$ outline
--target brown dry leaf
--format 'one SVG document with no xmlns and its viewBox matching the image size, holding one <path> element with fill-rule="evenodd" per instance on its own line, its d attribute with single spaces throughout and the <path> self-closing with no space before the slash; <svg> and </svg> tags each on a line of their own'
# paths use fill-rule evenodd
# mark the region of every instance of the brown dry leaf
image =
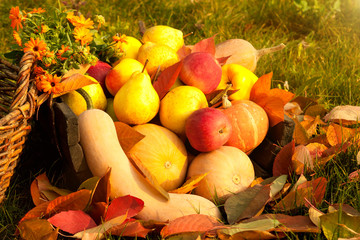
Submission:
<svg viewBox="0 0 360 240">
<path fill-rule="evenodd" d="M 326 178 L 320 176 L 319 178 L 300 184 L 291 191 L 281 200 L 274 206 L 275 209 L 285 211 L 291 210 L 299 207 L 304 205 L 308 205 L 307 201 L 308 201 L 315 206 L 321 202 L 324 196 L 326 188 L 327 182 Z"/>
<path fill-rule="evenodd" d="M 191 177 L 180 187 L 176 189 L 169 191 L 169 193 L 173 193 L 184 194 L 189 193 L 194 189 L 195 189 L 201 180 L 203 180 L 208 173 L 203 173 L 205 174 L 195 175 Z"/>
<path fill-rule="evenodd" d="M 360 181 L 360 169 L 359 169 L 355 171 L 354 171 L 351 173 L 350 173 L 348 177 L 350 181 Z"/>
<path fill-rule="evenodd" d="M 62 92 L 57 94 L 54 94 L 54 98 L 65 94 L 71 91 L 76 90 L 85 86 L 92 84 L 96 84 L 99 82 L 94 79 L 85 76 L 85 75 L 77 73 L 76 73 L 65 79 L 61 82 L 63 86 L 64 87 Z"/>
<path fill-rule="evenodd" d="M 310 155 L 313 160 L 314 161 L 322 157 L 324 151 L 325 151 L 329 148 L 323 144 L 314 142 L 315 143 L 310 143 L 306 145 L 306 147 L 309 151 Z"/>
<path fill-rule="evenodd" d="M 51 223 L 44 219 L 37 218 L 31 219 L 21 222 L 18 226 L 20 233 L 21 239 L 32 240 L 46 239 L 49 240 L 56 240 L 58 236 L 58 229 L 54 229 L 51 224 Z"/>
<path fill-rule="evenodd" d="M 146 238 L 147 234 L 154 229 L 144 227 L 139 220 L 131 219 L 129 219 L 122 224 L 111 228 L 107 231 L 113 236 L 132 237 L 138 238 L 140 237 L 142 238 Z"/>
<path fill-rule="evenodd" d="M 303 112 L 299 104 L 295 102 L 289 102 L 285 104 L 284 107 L 285 112 L 291 117 L 297 116 L 299 115 Z"/>
<path fill-rule="evenodd" d="M 321 105 L 317 104 L 315 105 L 310 106 L 306 109 L 305 114 L 306 115 L 308 115 L 314 117 L 320 116 L 318 117 L 324 117 L 324 116 L 327 112 L 327 110 Z"/>
<path fill-rule="evenodd" d="M 351 138 L 354 137 L 357 130 L 358 129 L 348 128 L 335 123 L 331 123 L 328 127 L 326 132 L 327 138 L 328 141 L 331 146 L 335 146 L 335 145 L 343 143 L 347 141 Z"/>
<path fill-rule="evenodd" d="M 291 160 L 292 162 L 292 168 L 297 175 L 303 174 L 305 166 L 308 170 L 308 168 L 313 169 L 313 160 L 307 147 L 303 145 L 299 145 L 295 147 L 295 150 Z"/>
<path fill-rule="evenodd" d="M 277 236 L 267 231 L 263 231 L 249 230 L 251 231 L 246 231 L 237 233 L 231 236 L 230 240 L 257 240 L 262 239 L 260 240 L 273 239 L 277 239 Z"/>
<path fill-rule="evenodd" d="M 325 115 L 324 120 L 326 121 L 330 121 L 341 122 L 344 124 L 355 124 L 359 122 L 360 118 L 360 106 L 357 106 L 345 105 L 343 106 L 337 106 L 332 109 L 329 113 Z"/>
<path fill-rule="evenodd" d="M 119 141 L 122 148 L 127 155 L 128 153 L 135 144 L 145 137 L 146 136 L 142 134 L 137 131 L 127 124 L 123 123 L 123 122 L 116 121 L 114 122 L 118 138 Z"/>
<path fill-rule="evenodd" d="M 311 137 L 309 136 L 317 135 L 317 129 L 319 125 L 323 125 L 325 124 L 321 119 L 319 115 L 315 117 L 313 117 L 309 115 L 305 115 L 304 117 L 304 121 L 301 122 L 302 127 L 303 126 L 307 133 L 307 136 Z"/>
<path fill-rule="evenodd" d="M 317 105 L 317 102 L 314 100 L 310 98 L 301 96 L 299 96 L 295 97 L 292 101 L 291 99 L 291 102 L 295 102 L 298 104 L 299 104 L 300 108 L 304 111 L 306 111 L 308 107 L 315 105 Z"/>
<path fill-rule="evenodd" d="M 36 206 L 46 201 L 50 201 L 60 196 L 64 196 L 70 193 L 71 193 L 71 191 L 66 189 L 61 189 L 56 187 L 52 185 L 51 184 L 45 172 L 36 177 L 32 183 L 30 189 L 32 198 L 35 206 Z"/>
<path fill-rule="evenodd" d="M 356 209 L 349 205 L 344 203 L 336 203 L 329 206 L 329 213 L 334 212 L 341 209 L 341 211 L 342 211 L 346 213 L 351 216 L 360 216 L 360 212 L 356 210 Z"/>
<path fill-rule="evenodd" d="M 293 137 L 294 140 L 296 145 L 305 145 L 309 140 L 309 136 L 306 129 L 304 127 L 299 120 L 295 117 L 293 119 L 295 123 L 295 127 Z"/>
</svg>

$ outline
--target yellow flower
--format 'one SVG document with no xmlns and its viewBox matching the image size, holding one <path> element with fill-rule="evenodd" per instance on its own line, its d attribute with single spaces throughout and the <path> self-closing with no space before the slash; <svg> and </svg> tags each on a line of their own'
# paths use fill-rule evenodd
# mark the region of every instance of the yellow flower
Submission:
<svg viewBox="0 0 360 240">
<path fill-rule="evenodd" d="M 74 29 L 74 33 L 75 41 L 78 42 L 80 41 L 81 45 L 85 45 L 93 40 L 93 36 L 89 29 L 82 27 L 77 27 Z"/>
<path fill-rule="evenodd" d="M 45 32 L 49 31 L 49 27 L 46 25 L 41 25 L 41 33 L 47 33 Z"/>
<path fill-rule="evenodd" d="M 22 41 L 18 32 L 14 31 L 13 32 L 13 36 L 15 40 L 19 46 L 22 46 Z"/>
<path fill-rule="evenodd" d="M 93 29 L 94 27 L 94 22 L 90 19 L 85 19 L 84 15 L 76 16 L 72 13 L 70 13 L 67 15 L 67 19 L 72 23 L 72 25 L 76 27 L 74 28 L 79 28 L 81 27 L 89 29 Z"/>
<path fill-rule="evenodd" d="M 34 53 L 36 57 L 36 58 L 41 60 L 44 55 L 46 55 L 47 51 L 46 49 L 47 47 L 46 43 L 42 40 L 38 39 L 38 38 L 34 40 L 33 38 L 30 38 L 30 41 L 24 44 L 26 46 L 23 51 L 25 52 L 29 51 Z"/>
<path fill-rule="evenodd" d="M 14 30 L 16 28 L 18 32 L 20 26 L 20 28 L 23 28 L 22 23 L 25 19 L 25 17 L 20 13 L 19 8 L 18 6 L 16 7 L 11 8 L 10 12 L 9 19 L 11 19 L 11 26 Z"/>
<path fill-rule="evenodd" d="M 55 75 L 47 74 L 45 74 L 40 76 L 40 84 L 39 82 L 40 90 L 42 91 L 49 94 L 53 93 L 55 94 L 60 93 L 63 91 L 64 87 L 61 81 L 61 77 L 59 77 Z"/>
<path fill-rule="evenodd" d="M 114 42 L 119 43 L 127 43 L 126 38 L 127 36 L 124 34 L 123 33 L 120 37 L 119 34 L 117 34 L 112 37 L 112 38 Z"/>
</svg>

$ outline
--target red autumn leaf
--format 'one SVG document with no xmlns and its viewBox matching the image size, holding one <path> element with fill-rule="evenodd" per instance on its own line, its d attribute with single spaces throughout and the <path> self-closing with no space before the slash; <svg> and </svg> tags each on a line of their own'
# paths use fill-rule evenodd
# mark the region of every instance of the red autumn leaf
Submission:
<svg viewBox="0 0 360 240">
<path fill-rule="evenodd" d="M 31 219 L 21 222 L 19 225 L 17 230 L 19 231 L 21 238 L 21 239 L 32 240 L 46 239 L 47 240 L 56 240 L 58 237 L 58 229 L 54 229 L 51 225 L 47 220 L 38 218 L 33 218 L 35 219 Z"/>
<path fill-rule="evenodd" d="M 291 165 L 292 157 L 294 153 L 295 149 L 295 143 L 296 142 L 292 141 L 291 142 L 284 146 L 276 156 L 273 165 L 273 175 L 276 176 L 285 175 L 289 175 L 289 173 L 291 170 Z"/>
<path fill-rule="evenodd" d="M 109 233 L 114 236 L 130 237 L 134 237 L 136 238 L 140 237 L 142 238 L 146 238 L 147 234 L 153 229 L 146 228 L 137 220 L 133 219 L 129 219 L 122 224 L 118 226 L 116 226 L 110 229 L 108 233 Z"/>
<path fill-rule="evenodd" d="M 212 37 L 204 39 L 200 41 L 194 45 L 191 52 L 193 53 L 196 52 L 206 52 L 211 54 L 214 56 L 215 56 L 216 46 L 215 48 L 215 43 L 214 39 L 217 34 L 216 34 L 212 36 Z"/>
<path fill-rule="evenodd" d="M 127 214 L 127 218 L 130 218 L 135 216 L 142 210 L 144 206 L 144 202 L 140 199 L 129 195 L 125 195 L 127 196 L 124 196 L 113 199 L 108 207 L 105 218 L 105 222 L 113 218 L 123 215 Z"/>
<path fill-rule="evenodd" d="M 127 154 L 134 145 L 138 142 L 145 137 L 145 136 L 137 131 L 127 124 L 122 122 L 116 121 L 114 122 L 117 134 L 118 139 L 122 148 L 126 154 Z"/>
<path fill-rule="evenodd" d="M 325 194 L 326 188 L 327 183 L 328 183 L 327 179 L 323 177 L 320 177 L 315 179 L 304 183 L 299 185 L 297 189 L 307 188 L 311 188 L 312 190 L 311 195 L 305 198 L 311 203 L 311 204 L 315 206 L 319 204 L 323 199 Z M 305 205 L 308 207 L 310 206 L 305 201 Z"/>
<path fill-rule="evenodd" d="M 225 64 L 227 60 L 231 55 L 229 56 L 218 58 L 216 59 L 221 66 Z"/>
<path fill-rule="evenodd" d="M 155 89 L 159 96 L 160 100 L 162 99 L 173 85 L 178 77 L 179 74 L 183 63 L 184 62 L 180 61 L 162 71 L 155 82 L 153 84 L 154 89 Z"/>
<path fill-rule="evenodd" d="M 92 84 L 99 84 L 97 83 L 99 82 L 94 79 L 87 77 L 84 74 L 76 73 L 72 75 L 61 81 L 61 82 L 63 86 L 63 90 L 61 93 L 55 94 L 54 93 L 54 97 L 58 97 L 67 93 L 71 91 L 76 90 L 85 86 Z"/>
<path fill-rule="evenodd" d="M 71 210 L 69 211 L 63 211 L 55 215 L 48 219 L 49 222 L 56 227 L 57 227 L 66 232 L 73 234 L 84 230 L 89 228 L 96 227 L 97 225 L 93 219 L 87 214 L 84 212 L 80 210 Z"/>
<path fill-rule="evenodd" d="M 163 238 L 167 238 L 167 237 L 172 235 L 184 233 L 197 232 L 204 233 L 212 230 L 215 228 L 223 226 L 216 218 L 209 216 L 201 214 L 191 214 L 193 215 L 189 215 L 177 218 L 169 222 L 170 223 L 161 230 L 161 235 Z"/>
<path fill-rule="evenodd" d="M 350 181 L 360 181 L 360 169 L 357 170 L 352 172 L 351 172 L 348 177 Z"/>
</svg>

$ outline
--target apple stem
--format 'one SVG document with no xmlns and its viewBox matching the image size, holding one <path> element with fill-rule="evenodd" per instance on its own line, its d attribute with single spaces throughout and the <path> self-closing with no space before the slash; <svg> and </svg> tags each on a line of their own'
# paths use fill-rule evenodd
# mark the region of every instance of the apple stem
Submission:
<svg viewBox="0 0 360 240">
<path fill-rule="evenodd" d="M 232 86 L 232 84 L 230 83 L 228 83 L 225 89 L 224 89 L 219 93 L 211 100 L 210 99 L 210 103 L 209 101 L 210 105 L 214 105 L 215 104 L 221 99 L 222 99 L 223 96 L 227 94 L 227 92 Z"/>
</svg>

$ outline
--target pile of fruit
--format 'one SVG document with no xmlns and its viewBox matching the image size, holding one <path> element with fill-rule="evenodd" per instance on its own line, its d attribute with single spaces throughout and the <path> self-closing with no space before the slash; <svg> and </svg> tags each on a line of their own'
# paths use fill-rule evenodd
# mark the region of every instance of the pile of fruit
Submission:
<svg viewBox="0 0 360 240">
<path fill-rule="evenodd" d="M 83 88 L 91 97 L 94 109 L 87 110 L 86 102 L 78 92 L 73 91 L 61 97 L 78 117 L 81 143 L 87 163 L 93 175 L 103 177 L 110 167 L 111 198 L 127 195 L 138 197 L 144 201 L 144 208 L 137 217 L 141 219 L 161 221 L 173 220 L 178 217 L 198 212 L 220 218 L 220 213 L 216 205 L 224 203 L 229 196 L 244 190 L 255 180 L 254 166 L 248 155 L 265 139 L 269 128 L 279 122 L 271 119 L 266 108 L 267 97 L 261 98 L 263 102 L 259 104 L 251 100 L 262 96 L 263 83 L 254 73 L 258 59 L 263 55 L 284 48 L 283 44 L 273 48 L 257 50 L 247 41 L 240 39 L 231 39 L 215 45 L 214 37 L 203 40 L 193 45 L 185 45 L 182 31 L 168 26 L 158 25 L 146 29 L 141 39 L 123 35 L 119 37 L 116 45 L 123 53 L 122 58 L 113 63 L 99 61 L 88 69 L 87 74 L 100 82 Z M 189 179 L 194 181 L 199 180 L 192 194 L 179 194 L 177 190 Z M 129 147 L 123 145 L 124 129 L 128 129 L 128 138 L 140 137 Z M 281 102 L 281 114 L 285 103 Z M 271 80 L 268 75 L 264 79 Z M 255 89 L 256 82 L 260 86 Z"/>
</svg>

